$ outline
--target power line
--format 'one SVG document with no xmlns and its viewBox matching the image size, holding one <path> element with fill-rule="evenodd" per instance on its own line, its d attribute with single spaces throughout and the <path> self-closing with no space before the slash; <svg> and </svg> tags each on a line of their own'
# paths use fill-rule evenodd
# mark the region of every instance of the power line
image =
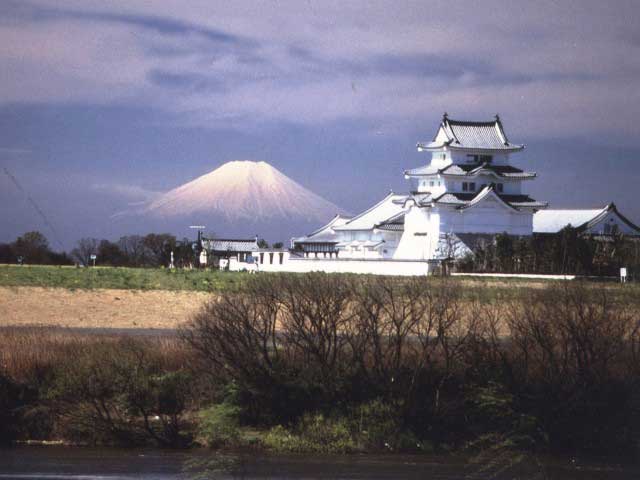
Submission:
<svg viewBox="0 0 640 480">
<path fill-rule="evenodd" d="M 64 247 L 60 239 L 56 230 L 43 211 L 39 206 L 21 185 L 13 174 L 5 167 L 3 167 L 4 172 L 20 192 L 22 192 L 28 201 L 35 210 L 41 217 L 45 225 L 49 228 L 53 235 L 54 240 L 59 246 L 63 251 Z"/>
</svg>

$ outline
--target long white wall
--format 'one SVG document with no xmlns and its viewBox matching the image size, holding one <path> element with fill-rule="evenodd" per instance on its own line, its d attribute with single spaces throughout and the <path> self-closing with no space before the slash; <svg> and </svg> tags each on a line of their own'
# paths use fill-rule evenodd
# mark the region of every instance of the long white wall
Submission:
<svg viewBox="0 0 640 480">
<path fill-rule="evenodd" d="M 282 264 L 276 263 L 266 263 L 258 265 L 258 271 L 275 272 L 293 272 L 302 273 L 318 271 L 329 273 L 349 273 L 383 275 L 416 276 L 420 276 L 427 275 L 429 271 L 429 263 L 425 261 L 372 260 L 346 259 L 324 259 L 302 258 L 289 257 Z"/>
</svg>

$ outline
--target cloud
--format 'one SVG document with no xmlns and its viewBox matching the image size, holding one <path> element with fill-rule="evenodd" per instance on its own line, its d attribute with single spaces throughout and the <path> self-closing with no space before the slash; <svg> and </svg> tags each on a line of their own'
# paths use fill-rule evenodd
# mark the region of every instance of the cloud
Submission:
<svg viewBox="0 0 640 480">
<path fill-rule="evenodd" d="M 253 2 L 165 1 L 158 3 L 127 1 L 105 3 L 98 0 L 38 1 L 28 4 L 9 3 L 9 14 L 0 24 L 0 103 L 24 102 L 118 104 L 152 107 L 164 111 L 181 124 L 254 130 L 276 122 L 316 126 L 351 119 L 376 129 L 400 128 L 448 111 L 462 115 L 487 116 L 499 111 L 506 119 L 524 118 L 522 131 L 531 136 L 592 134 L 606 132 L 626 138 L 637 134 L 638 96 L 636 86 L 640 79 L 640 44 L 637 33 L 640 23 L 633 3 L 612 7 L 593 1 L 523 4 L 489 1 L 474 9 L 465 2 L 371 3 L 343 2 L 260 4 Z"/>
<path fill-rule="evenodd" d="M 91 189 L 97 192 L 105 193 L 109 195 L 118 197 L 123 200 L 127 201 L 130 205 L 134 205 L 146 202 L 155 199 L 164 192 L 162 192 L 151 190 L 135 185 L 116 183 L 101 183 L 99 184 L 92 184 Z"/>
</svg>

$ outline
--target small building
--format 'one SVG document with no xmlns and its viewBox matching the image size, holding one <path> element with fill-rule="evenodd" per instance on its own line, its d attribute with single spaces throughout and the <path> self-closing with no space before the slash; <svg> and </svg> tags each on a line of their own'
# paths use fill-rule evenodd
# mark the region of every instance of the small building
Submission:
<svg viewBox="0 0 640 480">
<path fill-rule="evenodd" d="M 634 224 L 618 211 L 615 203 L 610 203 L 602 208 L 596 209 L 554 209 L 538 211 L 534 214 L 533 223 L 533 232 L 539 234 L 552 234 L 557 233 L 567 226 L 575 228 L 584 235 L 598 237 L 605 237 L 619 233 L 627 236 L 640 237 L 640 228 Z"/>
<path fill-rule="evenodd" d="M 207 252 L 207 259 L 208 265 L 217 268 L 219 267 L 221 259 L 229 260 L 234 259 L 239 262 L 246 262 L 252 254 L 252 252 L 259 250 L 257 237 L 246 239 L 236 239 L 208 238 L 200 235 L 200 248 Z"/>
</svg>

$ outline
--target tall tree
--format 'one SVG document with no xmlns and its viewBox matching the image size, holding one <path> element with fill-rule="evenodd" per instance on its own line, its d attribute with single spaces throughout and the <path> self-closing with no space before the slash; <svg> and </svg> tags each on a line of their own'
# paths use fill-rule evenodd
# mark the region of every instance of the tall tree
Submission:
<svg viewBox="0 0 640 480">
<path fill-rule="evenodd" d="M 98 249 L 98 257 L 101 264 L 113 266 L 123 266 L 127 264 L 127 259 L 117 243 L 112 242 L 108 240 L 101 240 Z"/>
<path fill-rule="evenodd" d="M 144 266 L 147 264 L 148 254 L 148 250 L 144 243 L 144 238 L 139 235 L 131 235 L 127 236 L 124 236 L 119 239 L 118 244 L 126 259 L 126 263 L 131 266 Z"/>
<path fill-rule="evenodd" d="M 49 263 L 50 259 L 50 252 L 48 240 L 45 235 L 38 231 L 30 231 L 17 238 L 13 244 L 12 249 L 16 255 L 23 257 L 25 262 L 32 263 Z"/>
<path fill-rule="evenodd" d="M 98 251 L 98 239 L 94 238 L 81 238 L 77 243 L 77 245 L 71 252 L 72 257 L 74 258 L 83 265 L 88 266 L 92 264 L 91 255 L 97 255 Z"/>
<path fill-rule="evenodd" d="M 150 233 L 144 237 L 143 242 L 148 251 L 149 257 L 148 261 L 154 266 L 169 266 L 171 250 L 175 252 L 176 246 L 176 237 L 167 233 L 160 234 Z"/>
</svg>

